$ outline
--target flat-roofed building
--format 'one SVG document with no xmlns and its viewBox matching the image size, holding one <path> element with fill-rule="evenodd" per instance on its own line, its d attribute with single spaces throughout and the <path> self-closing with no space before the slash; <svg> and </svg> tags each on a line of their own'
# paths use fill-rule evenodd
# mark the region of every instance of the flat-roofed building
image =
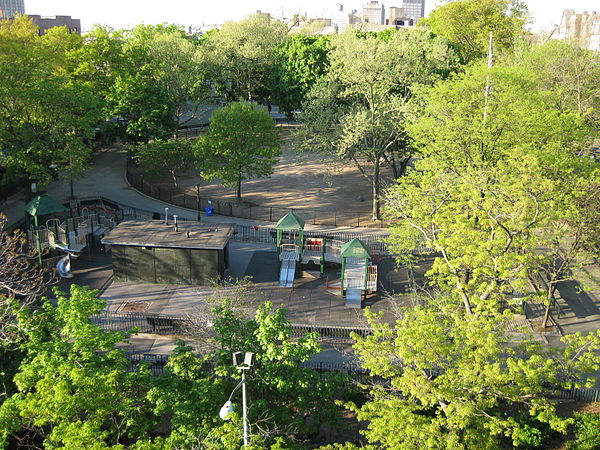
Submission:
<svg viewBox="0 0 600 450">
<path fill-rule="evenodd" d="M 130 282 L 145 282 L 167 284 L 207 285 L 218 278 L 224 277 L 228 262 L 228 245 L 233 232 L 233 226 L 224 224 L 202 224 L 190 221 L 181 221 L 176 225 L 154 220 L 152 221 L 124 221 L 102 238 L 102 244 L 111 246 L 114 279 Z"/>
<path fill-rule="evenodd" d="M 74 19 L 70 16 L 65 16 L 59 15 L 55 16 L 51 16 L 29 15 L 33 22 L 39 29 L 39 34 L 42 35 L 46 33 L 46 31 L 52 28 L 57 27 L 65 26 L 71 33 L 81 34 L 81 26 L 80 19 Z"/>
</svg>

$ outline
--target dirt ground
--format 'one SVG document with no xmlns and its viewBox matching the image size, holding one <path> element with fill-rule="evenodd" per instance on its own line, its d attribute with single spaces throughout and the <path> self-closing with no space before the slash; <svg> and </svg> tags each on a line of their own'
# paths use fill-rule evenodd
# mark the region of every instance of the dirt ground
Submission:
<svg viewBox="0 0 600 450">
<path fill-rule="evenodd" d="M 289 129 L 281 128 L 282 144 L 282 155 L 271 176 L 265 178 L 245 181 L 242 185 L 242 200 L 252 205 L 300 210 L 316 210 L 317 216 L 330 214 L 334 211 L 340 212 L 339 216 L 347 217 L 348 224 L 354 225 L 358 214 L 365 223 L 370 218 L 372 197 L 370 183 L 351 162 L 342 163 L 332 155 L 323 155 L 299 153 L 293 149 Z M 196 184 L 200 185 L 200 197 L 226 201 L 236 201 L 234 189 L 221 186 L 219 180 L 206 181 L 194 170 L 179 177 L 179 186 L 189 195 L 196 196 Z M 392 182 L 392 172 L 387 167 L 382 173 L 382 185 L 386 186 Z M 155 182 L 168 188 L 173 186 L 171 179 L 166 176 Z"/>
</svg>

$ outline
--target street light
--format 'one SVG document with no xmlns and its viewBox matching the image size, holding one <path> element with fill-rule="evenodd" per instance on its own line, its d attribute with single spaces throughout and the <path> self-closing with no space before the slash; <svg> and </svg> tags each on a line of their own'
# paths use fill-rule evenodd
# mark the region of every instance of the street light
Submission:
<svg viewBox="0 0 600 450">
<path fill-rule="evenodd" d="M 229 398 L 221 408 L 219 412 L 219 417 L 225 421 L 229 415 L 233 410 L 231 399 L 234 394 L 241 385 L 242 388 L 242 398 L 243 420 L 244 443 L 244 447 L 249 446 L 248 432 L 246 390 L 245 375 L 245 371 L 250 369 L 254 363 L 254 353 L 246 352 L 244 356 L 242 352 L 235 352 L 233 355 L 233 363 L 236 368 L 241 371 L 241 380 L 231 393 Z"/>
</svg>

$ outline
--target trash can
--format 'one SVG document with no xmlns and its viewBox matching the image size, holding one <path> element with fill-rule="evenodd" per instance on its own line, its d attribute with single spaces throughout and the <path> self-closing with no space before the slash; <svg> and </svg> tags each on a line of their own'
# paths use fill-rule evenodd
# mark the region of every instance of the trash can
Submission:
<svg viewBox="0 0 600 450">
<path fill-rule="evenodd" d="M 214 208 L 212 206 L 208 206 L 204 208 L 206 209 L 205 210 L 206 216 L 213 216 L 214 214 Z"/>
</svg>

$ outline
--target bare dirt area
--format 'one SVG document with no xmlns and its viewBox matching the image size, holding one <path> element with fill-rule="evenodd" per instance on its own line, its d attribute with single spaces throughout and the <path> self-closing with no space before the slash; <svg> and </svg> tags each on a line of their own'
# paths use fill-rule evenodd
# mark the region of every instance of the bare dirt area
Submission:
<svg viewBox="0 0 600 450">
<path fill-rule="evenodd" d="M 371 208 L 372 196 L 370 183 L 350 161 L 343 163 L 333 155 L 298 153 L 292 147 L 290 130 L 281 127 L 282 153 L 272 175 L 266 178 L 245 181 L 242 185 L 242 201 L 249 206 L 274 207 L 273 216 L 282 215 L 284 209 L 292 209 L 310 222 L 322 223 L 335 219 L 338 225 L 353 225 L 368 226 L 371 221 Z M 200 184 L 200 197 L 229 202 L 237 202 L 234 189 L 221 186 L 220 180 L 206 181 L 194 170 L 180 176 L 179 183 L 180 188 L 191 197 L 196 195 L 196 185 Z M 173 187 L 172 181 L 167 175 L 152 182 L 168 190 Z M 382 184 L 386 185 L 392 182 L 392 171 L 387 169 L 382 171 Z"/>
</svg>

